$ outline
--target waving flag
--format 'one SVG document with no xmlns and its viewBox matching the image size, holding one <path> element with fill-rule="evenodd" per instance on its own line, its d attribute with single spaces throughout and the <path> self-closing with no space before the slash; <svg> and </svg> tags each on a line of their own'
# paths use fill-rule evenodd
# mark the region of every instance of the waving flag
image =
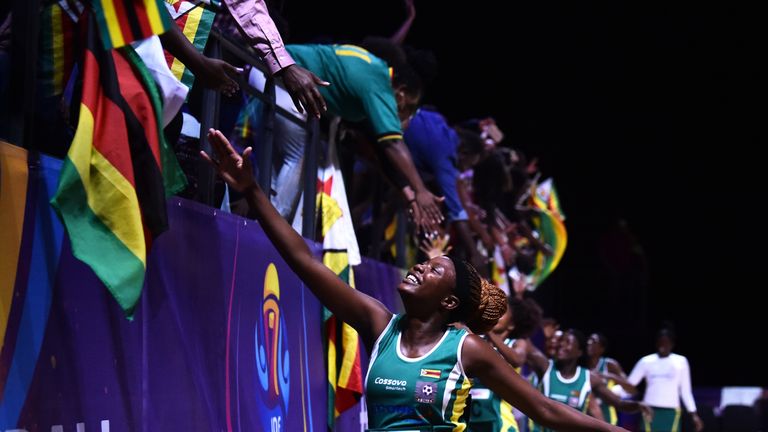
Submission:
<svg viewBox="0 0 768 432">
<path fill-rule="evenodd" d="M 174 21 L 184 35 L 197 50 L 201 52 L 203 51 L 207 42 L 215 16 L 215 12 L 212 7 L 183 0 L 166 0 L 166 7 Z M 176 78 L 191 89 L 194 81 L 194 76 L 190 70 L 180 61 L 166 51 L 165 55 L 169 67 Z"/>
<path fill-rule="evenodd" d="M 136 41 L 141 40 L 156 34 L 161 34 L 168 30 L 172 24 L 168 16 L 163 9 L 162 0 L 91 0 L 102 39 L 106 49 L 118 48 Z"/>
<path fill-rule="evenodd" d="M 565 218 L 560 206 L 559 200 L 556 193 L 552 179 L 548 179 L 534 187 L 531 196 L 532 206 L 538 210 L 539 215 L 534 220 L 535 227 L 541 236 L 543 242 L 551 247 L 552 251 L 549 255 L 539 251 L 536 257 L 536 268 L 533 275 L 534 286 L 538 286 L 552 273 L 559 263 L 564 253 L 567 243 L 567 234 L 564 223 Z"/>
</svg>

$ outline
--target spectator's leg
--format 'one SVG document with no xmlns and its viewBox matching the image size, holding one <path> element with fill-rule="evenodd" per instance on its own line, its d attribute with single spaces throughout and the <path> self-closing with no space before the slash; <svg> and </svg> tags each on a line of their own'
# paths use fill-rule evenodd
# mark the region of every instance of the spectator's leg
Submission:
<svg viewBox="0 0 768 432">
<path fill-rule="evenodd" d="M 304 128 L 278 115 L 275 120 L 275 145 L 282 157 L 278 168 L 273 172 L 272 187 L 276 194 L 272 199 L 272 203 L 281 215 L 288 220 L 292 221 L 302 189 L 303 159 L 308 132 Z"/>
</svg>

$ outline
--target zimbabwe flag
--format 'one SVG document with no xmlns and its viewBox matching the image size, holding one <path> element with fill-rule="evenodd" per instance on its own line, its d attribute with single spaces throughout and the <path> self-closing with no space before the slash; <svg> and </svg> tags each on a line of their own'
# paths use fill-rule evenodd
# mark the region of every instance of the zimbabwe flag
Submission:
<svg viewBox="0 0 768 432">
<path fill-rule="evenodd" d="M 184 0 L 166 0 L 166 7 L 171 16 L 183 34 L 199 52 L 203 52 L 211 30 L 216 13 L 213 7 Z M 190 70 L 181 62 L 166 51 L 165 56 L 169 67 L 175 77 L 190 89 L 194 82 L 194 76 Z"/>
<path fill-rule="evenodd" d="M 168 30 L 171 24 L 170 19 L 163 9 L 162 0 L 92 0 L 92 5 L 98 22 L 98 26 L 104 45 L 107 49 L 116 48 L 141 40 L 156 34 L 161 34 Z"/>
<path fill-rule="evenodd" d="M 41 91 L 45 97 L 61 95 L 70 77 L 73 67 L 77 50 L 78 29 L 77 22 L 83 11 L 83 5 L 77 2 L 78 8 L 73 7 L 66 9 L 59 3 L 45 5 L 41 11 L 40 34 L 40 49 L 38 58 L 39 68 L 39 79 Z"/>
<path fill-rule="evenodd" d="M 323 264 L 336 274 L 351 287 L 355 288 L 353 265 L 358 264 L 360 260 L 356 242 L 351 228 L 349 214 L 343 179 L 335 149 L 336 144 L 331 141 L 327 166 L 318 168 L 317 191 L 317 207 L 321 215 L 321 230 L 323 238 Z M 355 405 L 363 394 L 363 378 L 361 366 L 359 337 L 357 331 L 348 324 L 341 321 L 328 310 L 324 308 L 323 312 L 326 335 L 326 345 L 328 381 L 328 428 L 332 430 L 336 419 L 341 413 Z M 353 236 L 349 238 L 350 230 Z"/>
<path fill-rule="evenodd" d="M 533 284 L 538 286 L 552 273 L 559 263 L 565 251 L 567 243 L 567 233 L 564 223 L 564 217 L 552 179 L 548 179 L 537 186 L 534 186 L 531 195 L 531 206 L 538 210 L 538 216 L 534 218 L 534 225 L 540 236 L 540 240 L 551 247 L 552 253 L 547 255 L 541 251 L 537 252 L 536 261 L 536 268 L 533 274 Z"/>
<path fill-rule="evenodd" d="M 328 309 L 323 308 L 324 323 L 327 337 L 328 387 L 328 426 L 332 429 L 336 419 L 341 413 L 355 405 L 359 400 L 363 392 L 362 373 L 360 359 L 359 339 L 357 331 L 348 324 L 338 320 Z M 323 263 L 353 288 L 355 287 L 353 269 L 349 264 L 346 250 L 325 250 L 323 254 Z"/>
<path fill-rule="evenodd" d="M 175 157 L 164 141 L 162 131 L 159 127 L 162 108 L 158 92 L 142 61 L 130 46 L 117 50 L 105 50 L 98 37 L 93 19 L 88 19 L 87 43 L 84 55 L 82 93 L 77 130 L 62 169 L 57 192 L 52 200 L 69 234 L 74 255 L 90 266 L 116 299 L 127 315 L 131 316 L 140 295 L 144 279 L 147 251 L 153 238 L 167 229 L 165 197 L 183 187 L 184 179 Z"/>
</svg>

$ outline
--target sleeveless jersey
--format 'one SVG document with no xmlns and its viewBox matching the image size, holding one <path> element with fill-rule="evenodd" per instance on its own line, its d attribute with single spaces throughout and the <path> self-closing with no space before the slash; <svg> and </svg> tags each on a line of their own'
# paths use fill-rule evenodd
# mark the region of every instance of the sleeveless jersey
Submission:
<svg viewBox="0 0 768 432">
<path fill-rule="evenodd" d="M 608 404 L 601 400 L 601 408 L 603 416 L 605 421 L 613 425 L 617 425 L 618 421 L 617 411 L 614 407 Z M 597 367 L 597 371 L 602 374 L 608 373 L 607 362 L 605 357 L 600 357 Z M 607 381 L 607 386 L 610 390 L 616 383 L 612 380 Z"/>
<path fill-rule="evenodd" d="M 403 315 L 395 315 L 374 345 L 366 378 L 366 395 L 369 431 L 417 431 L 462 432 L 467 430 L 469 394 L 472 383 L 465 374 L 461 362 L 461 350 L 467 334 L 466 330 L 449 327 L 435 346 L 426 354 L 417 358 L 408 358 L 402 354 L 401 343 Z"/>
<path fill-rule="evenodd" d="M 512 406 L 490 390 L 484 386 L 482 382 L 476 380 L 470 392 L 472 397 L 470 428 L 471 432 L 518 432 L 519 428 L 516 420 L 514 416 Z M 516 340 L 507 338 L 504 342 L 507 347 L 512 347 Z M 514 368 L 519 375 L 521 371 L 520 368 Z"/>
<path fill-rule="evenodd" d="M 548 368 L 541 380 L 539 388 L 542 393 L 549 398 L 568 405 L 582 412 L 586 412 L 588 397 L 591 392 L 590 373 L 589 369 L 577 367 L 575 375 L 568 379 L 563 378 L 556 369 L 552 360 L 550 360 Z M 533 432 L 549 432 L 550 430 L 539 425 L 535 425 Z"/>
</svg>

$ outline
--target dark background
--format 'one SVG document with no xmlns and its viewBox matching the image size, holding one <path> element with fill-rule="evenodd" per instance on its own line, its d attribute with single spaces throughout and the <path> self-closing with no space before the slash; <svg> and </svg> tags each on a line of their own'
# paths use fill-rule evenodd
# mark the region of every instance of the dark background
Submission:
<svg viewBox="0 0 768 432">
<path fill-rule="evenodd" d="M 425 102 L 436 105 L 452 122 L 491 114 L 506 134 L 505 143 L 539 159 L 544 176 L 554 176 L 566 217 L 570 243 L 560 266 L 535 294 L 549 316 L 587 332 L 601 330 L 610 338 L 609 354 L 619 359 L 628 372 L 639 357 L 654 351 L 653 336 L 662 320 L 674 321 L 679 339 L 676 351 L 689 357 L 695 385 L 768 385 L 767 374 L 757 353 L 766 348 L 767 308 L 763 298 L 764 191 L 758 190 L 763 163 L 758 124 L 765 123 L 764 68 L 757 65 L 765 58 L 764 33 L 755 13 L 736 4 L 719 5 L 674 3 L 518 2 L 416 2 L 417 16 L 406 44 L 433 49 L 441 65 L 437 81 L 428 91 Z M 322 36 L 353 43 L 368 35 L 391 35 L 404 19 L 405 10 L 401 1 L 285 1 L 277 6 L 290 25 L 290 42 L 306 42 Z"/>
</svg>

